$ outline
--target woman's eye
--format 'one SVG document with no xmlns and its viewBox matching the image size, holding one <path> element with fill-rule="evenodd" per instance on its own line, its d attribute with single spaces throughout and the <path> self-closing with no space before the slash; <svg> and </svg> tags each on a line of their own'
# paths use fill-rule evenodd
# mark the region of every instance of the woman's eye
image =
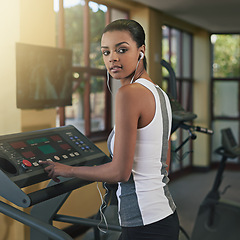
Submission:
<svg viewBox="0 0 240 240">
<path fill-rule="evenodd" d="M 105 56 L 109 55 L 109 51 L 104 51 L 101 53 Z"/>
<path fill-rule="evenodd" d="M 125 48 L 121 48 L 117 50 L 119 51 L 117 52 L 122 53 L 124 53 L 128 50 Z"/>
</svg>

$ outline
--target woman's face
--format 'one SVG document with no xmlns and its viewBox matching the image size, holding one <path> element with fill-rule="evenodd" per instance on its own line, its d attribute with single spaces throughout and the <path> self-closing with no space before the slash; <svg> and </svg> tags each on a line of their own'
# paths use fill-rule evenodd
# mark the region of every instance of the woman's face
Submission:
<svg viewBox="0 0 240 240">
<path fill-rule="evenodd" d="M 116 79 L 122 79 L 131 78 L 131 74 L 135 71 L 140 54 L 140 48 L 137 48 L 136 42 L 132 38 L 128 31 L 118 31 L 116 30 L 114 31 L 107 32 L 103 34 L 101 44 L 101 50 L 103 55 L 103 59 L 106 67 L 111 76 Z"/>
</svg>

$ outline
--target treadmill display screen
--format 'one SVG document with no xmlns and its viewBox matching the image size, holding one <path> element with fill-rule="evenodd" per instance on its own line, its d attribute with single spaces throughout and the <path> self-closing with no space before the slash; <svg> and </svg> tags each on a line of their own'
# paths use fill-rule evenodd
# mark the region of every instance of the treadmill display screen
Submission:
<svg viewBox="0 0 240 240">
<path fill-rule="evenodd" d="M 11 142 L 10 144 L 15 150 L 17 152 L 27 160 L 32 161 L 45 160 L 50 159 L 54 160 L 58 159 L 62 159 L 63 154 L 64 155 L 66 160 L 66 156 L 71 156 L 70 153 L 75 152 L 77 151 L 67 143 L 61 136 L 57 135 L 49 135 L 51 136 L 38 137 L 40 138 L 27 139 L 24 141 Z"/>
</svg>

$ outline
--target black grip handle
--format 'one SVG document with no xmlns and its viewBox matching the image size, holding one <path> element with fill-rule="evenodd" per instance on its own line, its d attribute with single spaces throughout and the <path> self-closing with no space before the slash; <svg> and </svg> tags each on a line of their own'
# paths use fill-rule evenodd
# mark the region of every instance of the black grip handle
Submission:
<svg viewBox="0 0 240 240">
<path fill-rule="evenodd" d="M 34 192 L 29 193 L 28 195 L 31 201 L 30 207 L 31 206 L 37 204 L 41 202 L 45 201 L 63 194 L 67 193 L 76 189 L 92 183 L 92 181 L 88 181 L 76 178 L 68 180 L 67 181 L 56 184 Z"/>
<path fill-rule="evenodd" d="M 212 135 L 214 133 L 213 130 L 205 128 L 199 126 L 196 126 L 195 128 L 194 126 L 194 130 L 202 133 L 211 134 Z"/>
</svg>

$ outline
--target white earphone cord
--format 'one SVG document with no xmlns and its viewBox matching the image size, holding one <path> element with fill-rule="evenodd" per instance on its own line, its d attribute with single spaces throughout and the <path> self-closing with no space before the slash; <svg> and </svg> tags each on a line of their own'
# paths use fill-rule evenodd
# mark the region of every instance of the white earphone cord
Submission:
<svg viewBox="0 0 240 240">
<path fill-rule="evenodd" d="M 101 200 L 102 203 L 99 209 L 100 213 L 100 217 L 101 217 L 99 224 L 98 225 L 99 232 L 100 231 L 104 233 L 107 233 L 108 229 L 108 224 L 105 216 L 103 212 L 103 211 L 107 206 L 106 201 L 105 203 L 104 197 L 108 194 L 108 190 L 105 185 L 105 183 L 103 183 L 105 189 L 106 189 L 106 192 L 103 197 L 102 195 L 98 185 L 98 181 L 97 183 L 97 187 Z M 106 226 L 106 230 L 103 230 L 100 226 L 100 224 L 103 222 L 103 220 Z"/>
<path fill-rule="evenodd" d="M 109 83 L 110 79 L 110 76 L 108 75 L 110 75 L 108 71 L 107 72 L 107 86 L 111 94 L 113 94 L 110 87 Z"/>
<path fill-rule="evenodd" d="M 130 82 L 130 84 L 132 84 L 135 76 L 136 74 L 137 69 L 141 59 L 141 57 L 138 61 L 134 74 Z"/>
</svg>

